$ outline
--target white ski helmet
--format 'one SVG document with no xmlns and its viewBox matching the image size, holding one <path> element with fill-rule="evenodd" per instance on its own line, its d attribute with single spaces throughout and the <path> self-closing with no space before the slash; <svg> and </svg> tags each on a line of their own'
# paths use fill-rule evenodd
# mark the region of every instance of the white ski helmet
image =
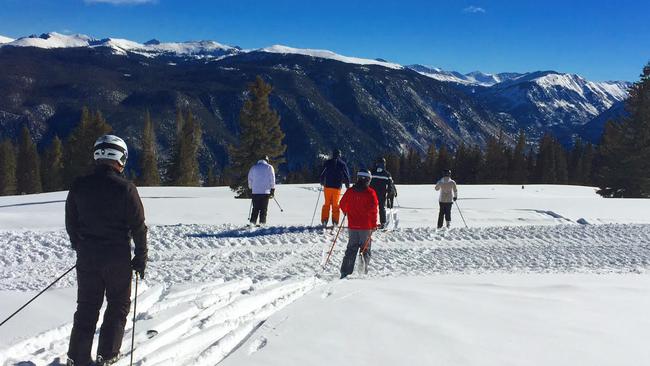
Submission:
<svg viewBox="0 0 650 366">
<path fill-rule="evenodd" d="M 94 160 L 113 160 L 117 162 L 122 166 L 125 166 L 128 156 L 128 149 L 124 140 L 114 135 L 103 135 L 97 139 L 94 145 Z"/>
</svg>

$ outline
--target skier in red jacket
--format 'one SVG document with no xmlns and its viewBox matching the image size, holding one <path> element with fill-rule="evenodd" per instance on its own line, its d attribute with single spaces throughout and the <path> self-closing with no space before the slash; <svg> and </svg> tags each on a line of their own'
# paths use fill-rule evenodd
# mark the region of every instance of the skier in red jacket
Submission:
<svg viewBox="0 0 650 366">
<path fill-rule="evenodd" d="M 370 237 L 373 231 L 377 226 L 378 200 L 375 191 L 369 187 L 372 176 L 370 172 L 366 170 L 362 170 L 357 173 L 357 181 L 352 188 L 346 191 L 340 202 L 340 208 L 347 215 L 349 231 L 349 239 L 343 261 L 341 267 L 341 279 L 352 273 L 354 269 L 355 260 L 358 252 L 363 249 L 363 258 L 365 262 L 365 269 L 367 272 L 367 265 L 370 259 Z"/>
</svg>

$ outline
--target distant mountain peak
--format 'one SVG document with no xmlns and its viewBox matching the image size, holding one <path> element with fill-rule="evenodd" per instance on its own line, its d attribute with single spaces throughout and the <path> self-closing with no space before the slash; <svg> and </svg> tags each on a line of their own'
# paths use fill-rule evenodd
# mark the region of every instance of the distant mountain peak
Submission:
<svg viewBox="0 0 650 366">
<path fill-rule="evenodd" d="M 257 51 L 270 53 L 291 54 L 296 54 L 318 58 L 335 60 L 351 64 L 370 65 L 377 65 L 393 69 L 403 69 L 401 65 L 384 61 L 369 59 L 345 56 L 335 53 L 329 50 L 313 49 L 304 49 L 291 47 L 283 45 L 274 45 L 269 47 L 258 49 Z"/>
<path fill-rule="evenodd" d="M 450 82 L 466 85 L 476 85 L 489 87 L 499 83 L 519 77 L 524 74 L 512 73 L 508 73 L 490 74 L 479 71 L 475 71 L 465 74 L 454 71 L 447 71 L 440 68 L 421 65 L 408 65 L 407 67 L 424 75 L 441 81 Z"/>
<path fill-rule="evenodd" d="M 160 41 L 154 38 L 155 39 L 152 39 L 144 43 L 144 45 L 160 45 L 161 43 Z"/>
</svg>

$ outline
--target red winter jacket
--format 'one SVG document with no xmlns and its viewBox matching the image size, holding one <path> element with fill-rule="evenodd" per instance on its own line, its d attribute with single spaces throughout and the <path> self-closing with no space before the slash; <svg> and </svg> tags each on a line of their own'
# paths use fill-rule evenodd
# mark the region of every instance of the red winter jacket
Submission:
<svg viewBox="0 0 650 366">
<path fill-rule="evenodd" d="M 377 225 L 378 201 L 375 191 L 370 188 L 359 188 L 355 186 L 347 190 L 343 196 L 339 204 L 342 211 L 348 216 L 348 228 L 358 230 L 370 230 L 375 229 Z"/>
</svg>

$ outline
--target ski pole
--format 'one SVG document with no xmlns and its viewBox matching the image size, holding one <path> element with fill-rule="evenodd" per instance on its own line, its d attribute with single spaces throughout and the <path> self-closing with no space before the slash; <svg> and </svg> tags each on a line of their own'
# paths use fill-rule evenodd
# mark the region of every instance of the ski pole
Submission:
<svg viewBox="0 0 650 366">
<path fill-rule="evenodd" d="M 274 200 L 278 207 L 280 208 L 281 212 L 285 212 L 284 211 L 280 205 L 275 197 L 273 197 Z"/>
<path fill-rule="evenodd" d="M 313 226 L 313 221 L 314 221 L 318 206 L 319 203 L 322 190 L 322 187 L 319 187 L 319 190 L 317 191 L 318 195 L 316 205 L 314 209 L 310 226 Z"/>
<path fill-rule="evenodd" d="M 375 231 L 373 230 L 372 229 L 368 237 L 365 241 L 363 246 L 361 247 L 360 251 L 360 255 L 365 254 L 365 252 L 366 252 L 371 240 L 372 234 Z"/>
<path fill-rule="evenodd" d="M 130 365 L 131 366 L 133 365 L 134 343 L 135 331 L 136 318 L 137 312 L 137 307 L 138 285 L 138 274 L 136 271 L 135 276 L 135 291 L 134 300 L 133 317 L 131 346 Z"/>
<path fill-rule="evenodd" d="M 249 211 L 248 219 L 249 223 L 251 221 L 253 206 L 253 201 L 251 197 L 251 201 Z"/>
<path fill-rule="evenodd" d="M 343 226 L 343 224 L 346 218 L 346 215 L 344 215 L 343 219 L 340 224 L 330 249 L 322 268 L 323 272 L 329 261 L 329 259 L 332 253 L 337 240 L 341 230 Z"/>
<path fill-rule="evenodd" d="M 466 228 L 468 228 L 468 226 L 462 214 L 462 212 L 459 207 L 458 203 L 455 200 L 454 203 L 455 201 L 455 206 L 456 206 L 462 219 L 464 223 Z"/>
<path fill-rule="evenodd" d="M 364 271 L 365 271 L 367 264 L 364 255 L 366 252 L 369 246 L 371 240 L 372 234 L 374 230 L 372 230 L 369 234 L 363 245 L 360 249 L 359 252 L 360 262 Z"/>
<path fill-rule="evenodd" d="M 74 269 L 76 268 L 76 264 L 73 266 L 60 276 L 54 281 L 36 295 L 7 318 L 0 323 L 0 327 L 21 311 L 26 307 L 33 301 L 41 295 L 65 276 Z"/>
</svg>

